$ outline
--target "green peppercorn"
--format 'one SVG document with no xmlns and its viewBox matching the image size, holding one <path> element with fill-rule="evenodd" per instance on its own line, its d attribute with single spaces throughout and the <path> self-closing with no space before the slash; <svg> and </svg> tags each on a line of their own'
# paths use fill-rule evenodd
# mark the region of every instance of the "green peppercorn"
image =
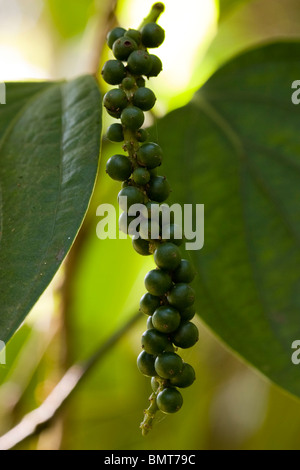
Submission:
<svg viewBox="0 0 300 470">
<path fill-rule="evenodd" d="M 146 325 L 147 329 L 153 329 L 154 327 L 152 323 L 152 318 L 150 315 L 147 320 Z"/>
<path fill-rule="evenodd" d="M 150 142 L 151 143 L 146 143 L 142 145 L 139 149 L 137 153 L 137 159 L 139 164 L 148 168 L 146 169 L 152 169 L 156 167 L 161 165 L 162 159 L 162 150 L 160 146 L 154 143 Z M 154 198 L 150 198 L 155 200 L 157 200 Z"/>
<path fill-rule="evenodd" d="M 195 324 L 194 324 L 190 322 L 185 322 L 180 325 L 178 329 L 173 333 L 172 338 L 173 343 L 178 347 L 185 349 L 192 347 L 197 342 L 199 338 L 199 334 L 198 329 Z"/>
<path fill-rule="evenodd" d="M 178 283 L 180 284 L 175 284 L 175 285 L 169 293 L 167 298 L 169 303 L 180 311 L 182 309 L 184 309 L 190 306 L 194 303 L 195 297 L 195 293 L 192 287 L 187 284 L 183 283 Z"/>
<path fill-rule="evenodd" d="M 166 348 L 169 344 L 170 342 L 167 336 L 159 331 L 153 328 L 154 329 L 149 329 L 144 332 L 142 336 L 142 340 L 141 341 L 142 347 L 147 353 L 155 355 L 162 353 Z"/>
<path fill-rule="evenodd" d="M 165 242 L 158 246 L 154 253 L 154 260 L 156 264 L 159 268 L 172 271 L 176 269 L 180 265 L 181 259 L 181 254 L 179 248 L 174 244 L 169 242 Z"/>
<path fill-rule="evenodd" d="M 157 377 L 153 376 L 151 379 L 151 386 L 153 391 L 156 392 L 158 389 L 160 385 L 161 384 L 157 381 Z"/>
<path fill-rule="evenodd" d="M 194 305 L 190 305 L 192 306 L 180 310 L 181 319 L 183 322 L 188 321 L 190 321 L 195 316 L 196 310 Z"/>
<path fill-rule="evenodd" d="M 115 41 L 112 48 L 115 58 L 122 61 L 126 61 L 131 54 L 132 52 L 136 50 L 138 46 L 132 38 L 123 36 Z"/>
<path fill-rule="evenodd" d="M 134 236 L 132 240 L 132 243 L 133 247 L 137 253 L 143 256 L 147 256 L 152 254 L 151 250 L 150 249 L 150 242 L 139 237 L 135 236 Z"/>
<path fill-rule="evenodd" d="M 173 352 L 165 352 L 158 355 L 155 361 L 155 369 L 158 375 L 163 378 L 168 379 L 172 378 L 181 372 L 183 368 L 183 362 L 180 356 Z"/>
<path fill-rule="evenodd" d="M 124 36 L 133 39 L 138 46 L 141 44 L 141 32 L 138 30 L 133 29 L 129 29 L 129 30 L 125 32 Z"/>
<path fill-rule="evenodd" d="M 145 87 L 146 83 L 145 79 L 142 77 L 137 77 L 136 79 L 136 83 L 137 87 Z"/>
<path fill-rule="evenodd" d="M 142 192 L 137 188 L 133 186 L 129 186 L 122 189 L 121 190 L 118 195 L 118 200 L 120 207 L 123 211 L 128 211 L 129 208 L 134 204 L 143 204 L 144 198 L 144 196 Z"/>
<path fill-rule="evenodd" d="M 170 193 L 171 189 L 169 184 L 166 178 L 162 176 L 155 176 L 150 180 L 149 187 L 147 193 L 150 199 L 155 200 L 153 201 L 161 202 L 165 201 L 168 197 Z"/>
<path fill-rule="evenodd" d="M 177 389 L 172 387 L 168 387 L 163 390 L 158 394 L 156 402 L 159 409 L 163 412 L 167 414 L 175 413 L 175 412 L 179 411 L 182 406 L 183 402 L 183 399 L 181 394 Z"/>
<path fill-rule="evenodd" d="M 109 84 L 113 85 L 117 85 L 121 83 L 124 78 L 126 74 L 126 70 L 122 62 L 118 60 L 108 60 L 104 65 L 102 69 L 101 74 L 104 80 Z"/>
<path fill-rule="evenodd" d="M 139 129 L 136 133 L 136 137 L 138 141 L 139 142 L 145 142 L 148 138 L 148 132 L 144 129 Z"/>
<path fill-rule="evenodd" d="M 146 376 L 157 376 L 154 365 L 155 361 L 155 356 L 152 355 L 147 353 L 146 351 L 142 351 L 139 355 L 137 359 L 137 365 L 141 373 Z"/>
<path fill-rule="evenodd" d="M 109 48 L 112 49 L 114 42 L 118 39 L 124 36 L 124 35 L 126 31 L 124 28 L 118 27 L 116 27 L 108 33 L 107 38 L 107 43 Z"/>
<path fill-rule="evenodd" d="M 119 154 L 112 156 L 107 162 L 106 167 L 106 171 L 109 176 L 113 179 L 119 181 L 127 180 L 130 176 L 132 171 L 132 166 L 130 160 L 124 155 L 120 155 Z"/>
<path fill-rule="evenodd" d="M 123 125 L 129 129 L 133 130 L 137 130 L 138 129 L 143 125 L 144 121 L 144 114 L 140 108 L 133 106 L 129 106 L 123 110 L 121 114 L 121 121 Z"/>
<path fill-rule="evenodd" d="M 196 377 L 194 368 L 189 364 L 184 362 L 182 371 L 177 375 L 176 376 L 171 378 L 170 380 L 170 384 L 176 387 L 183 388 L 189 387 L 194 382 Z"/>
<path fill-rule="evenodd" d="M 109 90 L 104 96 L 103 101 L 104 106 L 106 107 L 108 111 L 113 112 L 118 112 L 123 109 L 128 105 L 128 99 L 124 91 L 118 88 L 114 88 L 116 89 Z"/>
<path fill-rule="evenodd" d="M 156 296 L 151 295 L 150 293 L 145 293 L 142 297 L 140 301 L 140 310 L 145 314 L 151 316 L 160 305 L 160 298 Z"/>
<path fill-rule="evenodd" d="M 128 69 L 132 74 L 137 75 L 145 75 L 147 76 L 151 69 L 153 65 L 153 64 L 152 60 L 150 56 L 146 51 L 140 50 L 136 50 L 132 52 L 128 58 L 128 62 L 127 65 Z"/>
<path fill-rule="evenodd" d="M 165 38 L 165 32 L 162 27 L 153 22 L 151 22 L 144 25 L 141 31 L 143 45 L 150 48 L 155 48 L 160 46 L 163 42 Z"/>
<path fill-rule="evenodd" d="M 185 260 L 187 259 L 182 259 L 179 266 L 176 269 L 172 275 L 172 278 L 175 283 L 188 283 L 192 282 L 195 276 L 195 272 L 194 268 L 190 262 L 191 261 Z"/>
<path fill-rule="evenodd" d="M 106 109 L 107 113 L 111 116 L 117 119 L 119 119 L 121 115 L 122 110 L 121 109 L 115 110 L 117 111 L 112 111 L 108 109 Z"/>
<path fill-rule="evenodd" d="M 125 77 L 122 82 L 122 85 L 126 90 L 130 90 L 134 88 L 136 84 L 135 79 L 132 77 Z"/>
<path fill-rule="evenodd" d="M 143 185 L 147 184 L 150 180 L 150 175 L 149 171 L 144 168 L 140 167 L 135 169 L 132 175 L 132 178 L 135 183 L 139 185 Z"/>
<path fill-rule="evenodd" d="M 162 71 L 163 67 L 161 60 L 156 55 L 150 54 L 150 56 L 152 64 L 150 71 L 149 71 L 147 76 L 150 77 L 157 77 L 161 71 Z"/>
<path fill-rule="evenodd" d="M 154 328 L 159 331 L 163 333 L 171 333 L 175 331 L 179 327 L 181 319 L 180 313 L 173 307 L 166 305 L 164 305 L 157 308 L 153 314 L 152 319 L 152 323 Z"/>
<path fill-rule="evenodd" d="M 122 125 L 118 123 L 112 123 L 107 130 L 106 135 L 107 139 L 113 142 L 121 142 L 124 140 L 124 136 L 123 129 Z"/>
<path fill-rule="evenodd" d="M 172 286 L 172 281 L 170 275 L 164 271 L 157 269 L 156 270 L 152 270 L 148 272 L 145 278 L 145 286 L 148 292 L 155 296 L 161 296 L 168 292 Z"/>
<path fill-rule="evenodd" d="M 154 107 L 156 100 L 155 94 L 149 88 L 143 87 L 139 87 L 135 92 L 133 96 L 133 104 L 138 107 L 144 111 L 148 111 Z"/>
</svg>

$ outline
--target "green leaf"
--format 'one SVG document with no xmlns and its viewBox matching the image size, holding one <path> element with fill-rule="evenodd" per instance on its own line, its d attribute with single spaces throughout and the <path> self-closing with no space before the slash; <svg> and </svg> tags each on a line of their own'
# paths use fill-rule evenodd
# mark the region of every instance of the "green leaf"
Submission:
<svg viewBox="0 0 300 470">
<path fill-rule="evenodd" d="M 94 185 L 98 164 L 101 124 L 101 106 L 100 93 L 95 79 L 90 76 L 84 76 L 67 83 L 9 83 L 6 87 L 7 91 L 6 104 L 0 107 L 0 297 L 1 306 L 0 323 L 0 339 L 6 342 L 16 330 L 51 280 L 67 253 L 78 231 L 87 209 Z"/>
<path fill-rule="evenodd" d="M 292 83 L 300 77 L 299 55 L 300 43 L 276 43 L 247 53 L 235 59 L 216 73 L 194 97 L 188 105 L 171 113 L 158 122 L 154 132 L 166 153 L 166 172 L 172 185 L 174 202 L 205 204 L 205 244 L 202 250 L 189 252 L 199 270 L 195 283 L 199 315 L 229 346 L 273 381 L 294 394 L 300 397 L 300 379 L 299 368 L 291 362 L 292 342 L 300 338 L 300 160 L 299 106 L 292 105 Z"/>
</svg>

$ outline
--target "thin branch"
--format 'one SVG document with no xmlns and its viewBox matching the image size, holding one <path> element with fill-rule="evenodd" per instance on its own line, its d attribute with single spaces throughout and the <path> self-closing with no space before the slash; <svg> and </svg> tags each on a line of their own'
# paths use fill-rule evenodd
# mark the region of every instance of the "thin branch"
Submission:
<svg viewBox="0 0 300 470">
<path fill-rule="evenodd" d="M 40 432 L 48 426 L 61 410 L 64 404 L 66 403 L 78 386 L 93 368 L 104 356 L 131 328 L 142 316 L 140 312 L 136 314 L 97 349 L 93 355 L 87 360 L 81 363 L 77 363 L 70 367 L 56 386 L 52 391 L 44 402 L 36 409 L 24 416 L 20 423 L 18 424 L 0 438 L 0 450 L 7 450 L 11 449 L 29 437 L 34 435 Z"/>
<path fill-rule="evenodd" d="M 159 2 L 160 3 L 155 3 L 152 7 L 150 12 L 146 18 L 145 17 L 143 21 L 141 24 L 138 29 L 142 29 L 142 27 L 148 23 L 152 22 L 156 22 L 159 18 L 162 13 L 164 12 L 165 8 L 164 4 Z"/>
</svg>

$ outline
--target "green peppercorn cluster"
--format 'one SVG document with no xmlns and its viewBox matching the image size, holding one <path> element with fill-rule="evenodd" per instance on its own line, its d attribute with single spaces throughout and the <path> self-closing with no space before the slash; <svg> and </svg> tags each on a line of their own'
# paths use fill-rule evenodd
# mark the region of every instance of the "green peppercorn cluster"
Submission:
<svg viewBox="0 0 300 470">
<path fill-rule="evenodd" d="M 152 420 L 157 409 L 167 413 L 174 413 L 181 408 L 183 401 L 182 396 L 178 389 L 190 386 L 195 379 L 195 371 L 191 365 L 184 362 L 177 352 L 177 348 L 190 348 L 198 341 L 198 329 L 191 321 L 195 314 L 194 302 L 195 294 L 190 284 L 194 278 L 195 272 L 190 262 L 182 258 L 179 246 L 184 240 L 176 235 L 176 224 L 172 223 L 162 227 L 162 218 L 155 228 L 151 222 L 152 211 L 168 198 L 171 188 L 166 178 L 157 174 L 157 169 L 161 164 L 163 155 L 161 147 L 155 143 L 147 141 L 149 135 L 142 127 L 144 120 L 144 112 L 152 109 L 156 100 L 154 93 L 146 85 L 145 78 L 155 77 L 162 71 L 162 64 L 158 56 L 148 53 L 148 48 L 155 48 L 162 44 L 165 36 L 164 30 L 154 22 L 148 22 L 139 30 L 116 27 L 108 33 L 107 43 L 116 59 L 106 61 L 102 70 L 102 76 L 107 83 L 119 86 L 105 93 L 103 102 L 108 113 L 115 118 L 120 119 L 120 123 L 114 123 L 108 128 L 106 136 L 111 142 L 124 142 L 123 148 L 128 155 L 119 154 L 111 156 L 105 168 L 109 176 L 115 180 L 122 181 L 122 188 L 118 195 L 119 205 L 124 211 L 119 220 L 119 229 L 132 236 L 132 243 L 135 250 L 143 256 L 153 255 L 157 268 L 149 272 L 144 279 L 147 292 L 140 301 L 140 310 L 148 316 L 147 329 L 142 336 L 142 350 L 137 359 L 138 368 L 146 376 L 150 376 L 153 392 L 150 398 L 150 407 L 145 412 L 145 419 L 141 425 L 144 435 L 151 426 Z M 145 210 L 140 216 L 138 227 L 138 234 L 130 229 L 130 224 L 135 218 L 127 213 L 132 204 L 144 204 Z M 153 229 L 157 228 L 158 238 L 152 239 Z M 127 198 L 125 204 L 122 196 Z"/>
</svg>

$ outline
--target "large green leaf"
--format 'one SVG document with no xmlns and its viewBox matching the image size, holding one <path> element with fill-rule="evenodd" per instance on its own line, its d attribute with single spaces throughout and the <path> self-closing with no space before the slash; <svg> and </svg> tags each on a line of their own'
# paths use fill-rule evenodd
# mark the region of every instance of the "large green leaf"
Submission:
<svg viewBox="0 0 300 470">
<path fill-rule="evenodd" d="M 85 214 L 94 185 L 98 165 L 101 123 L 101 103 L 98 85 L 92 76 L 84 76 L 67 83 L 9 83 L 6 87 L 7 91 L 6 104 L 0 107 L 0 286 L 0 340 L 7 341 L 18 327 L 50 281 L 70 248 Z"/>
<path fill-rule="evenodd" d="M 195 283 L 199 314 L 212 329 L 231 347 L 273 381 L 294 394 L 300 396 L 300 370 L 291 361 L 293 340 L 300 338 L 300 158 L 299 107 L 292 104 L 292 82 L 300 76 L 300 43 L 276 43 L 246 53 L 219 70 L 202 88 L 188 105 L 171 113 L 159 121 L 154 133 L 165 150 L 167 173 L 173 186 L 173 198 L 183 203 L 205 203 L 205 245 L 201 251 L 189 251 L 198 269 L 198 277 Z"/>
</svg>

